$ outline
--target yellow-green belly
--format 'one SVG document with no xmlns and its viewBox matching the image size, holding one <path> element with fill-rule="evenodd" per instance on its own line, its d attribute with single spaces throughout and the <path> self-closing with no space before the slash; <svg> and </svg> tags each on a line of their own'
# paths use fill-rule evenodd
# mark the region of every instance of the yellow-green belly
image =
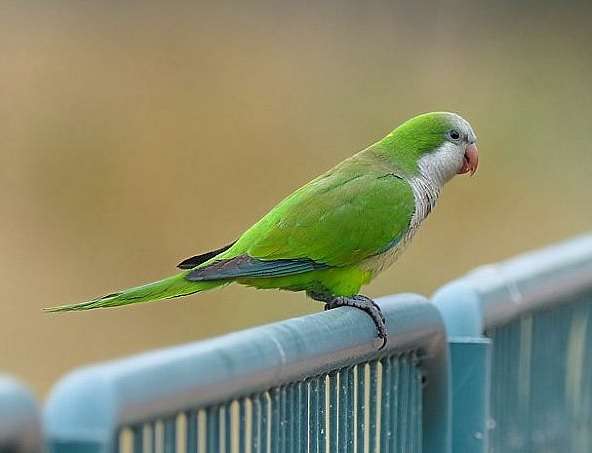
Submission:
<svg viewBox="0 0 592 453">
<path fill-rule="evenodd" d="M 282 277 L 239 279 L 237 282 L 244 285 L 255 287 L 261 289 L 280 289 L 292 291 L 310 291 L 327 293 L 339 296 L 351 296 L 359 293 L 361 287 L 372 279 L 372 272 L 367 269 L 363 269 L 359 266 L 349 266 L 340 268 L 331 268 Z"/>
</svg>

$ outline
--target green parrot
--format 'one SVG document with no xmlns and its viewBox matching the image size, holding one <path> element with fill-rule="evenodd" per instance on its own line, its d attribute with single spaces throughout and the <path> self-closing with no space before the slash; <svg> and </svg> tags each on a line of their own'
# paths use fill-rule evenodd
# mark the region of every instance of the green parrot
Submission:
<svg viewBox="0 0 592 453">
<path fill-rule="evenodd" d="M 457 174 L 475 173 L 478 165 L 478 153 L 475 134 L 469 123 L 456 113 L 436 112 L 419 115 L 405 122 L 381 140 L 349 158 L 289 195 L 232 243 L 216 250 L 188 258 L 179 264 L 181 272 L 159 281 L 112 293 L 89 301 L 46 309 L 56 312 L 104 308 L 179 297 L 227 285 L 233 282 L 261 289 L 280 289 L 292 291 L 305 291 L 310 298 L 325 303 L 325 309 L 348 306 L 363 310 L 371 317 L 384 347 L 387 335 L 384 318 L 378 305 L 369 298 L 359 294 L 360 289 L 393 263 L 436 204 L 444 184 Z"/>
</svg>

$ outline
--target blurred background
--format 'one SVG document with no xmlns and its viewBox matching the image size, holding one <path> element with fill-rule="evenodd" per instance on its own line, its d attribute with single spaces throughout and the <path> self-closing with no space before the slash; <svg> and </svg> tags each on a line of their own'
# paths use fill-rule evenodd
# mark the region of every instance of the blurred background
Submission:
<svg viewBox="0 0 592 453">
<path fill-rule="evenodd" d="M 426 294 L 474 267 L 575 235 L 592 228 L 592 153 L 590 148 L 592 47 L 590 2 L 446 2 L 418 5 L 385 1 L 187 3 L 179 2 L 6 2 L 0 5 L 0 263 L 2 294 L 0 305 L 0 369 L 20 376 L 42 396 L 56 379 L 74 366 L 206 337 L 320 310 L 322 306 L 297 293 L 260 292 L 239 286 L 183 299 L 118 309 L 59 315 L 42 314 L 41 307 L 76 302 L 173 273 L 179 260 L 229 243 L 292 190 L 379 138 L 408 117 L 425 111 L 452 110 L 465 115 L 477 131 L 481 156 L 480 172 L 472 179 L 460 177 L 448 185 L 439 206 L 397 265 L 366 288 L 371 297 L 406 291 Z"/>
</svg>

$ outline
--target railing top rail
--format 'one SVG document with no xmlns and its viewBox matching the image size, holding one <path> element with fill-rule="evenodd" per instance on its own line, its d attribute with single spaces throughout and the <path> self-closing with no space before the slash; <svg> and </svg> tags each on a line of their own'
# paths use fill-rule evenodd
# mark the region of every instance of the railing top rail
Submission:
<svg viewBox="0 0 592 453">
<path fill-rule="evenodd" d="M 560 303 L 572 296 L 592 288 L 592 233 L 574 239 L 515 257 L 499 263 L 479 267 L 465 276 L 448 284 L 435 293 L 433 300 L 441 310 L 450 336 L 468 336 L 481 335 L 485 329 L 502 324 L 525 313 L 531 312 L 551 304 Z"/>
<path fill-rule="evenodd" d="M 386 319 L 389 339 L 385 350 L 377 351 L 381 341 L 376 338 L 375 328 L 368 316 L 358 310 L 346 308 L 305 316 L 208 340 L 142 354 L 134 357 L 81 369 L 70 374 L 56 385 L 46 405 L 45 416 L 47 436 L 54 439 L 80 438 L 81 430 L 88 441 L 105 442 L 112 440 L 114 429 L 122 425 L 138 423 L 157 416 L 163 416 L 194 407 L 201 407 L 264 390 L 268 388 L 396 352 L 420 349 L 425 357 L 423 370 L 434 383 L 426 396 L 427 406 L 424 410 L 424 418 L 441 416 L 448 411 L 445 330 L 438 310 L 423 297 L 415 295 L 399 295 L 378 300 Z M 435 424 L 442 431 L 433 436 L 436 442 L 448 443 L 448 435 L 442 423 Z"/>
</svg>

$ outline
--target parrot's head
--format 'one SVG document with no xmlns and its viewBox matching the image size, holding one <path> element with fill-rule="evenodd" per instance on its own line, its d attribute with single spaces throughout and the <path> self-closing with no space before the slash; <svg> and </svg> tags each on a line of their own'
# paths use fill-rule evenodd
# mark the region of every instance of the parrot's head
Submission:
<svg viewBox="0 0 592 453">
<path fill-rule="evenodd" d="M 463 174 L 468 173 L 472 175 L 476 172 L 479 159 L 475 132 L 469 123 L 458 114 L 446 112 L 435 112 L 419 115 L 405 122 L 386 137 L 383 141 L 390 149 L 396 159 L 409 168 L 441 186 L 457 174 Z"/>
</svg>

